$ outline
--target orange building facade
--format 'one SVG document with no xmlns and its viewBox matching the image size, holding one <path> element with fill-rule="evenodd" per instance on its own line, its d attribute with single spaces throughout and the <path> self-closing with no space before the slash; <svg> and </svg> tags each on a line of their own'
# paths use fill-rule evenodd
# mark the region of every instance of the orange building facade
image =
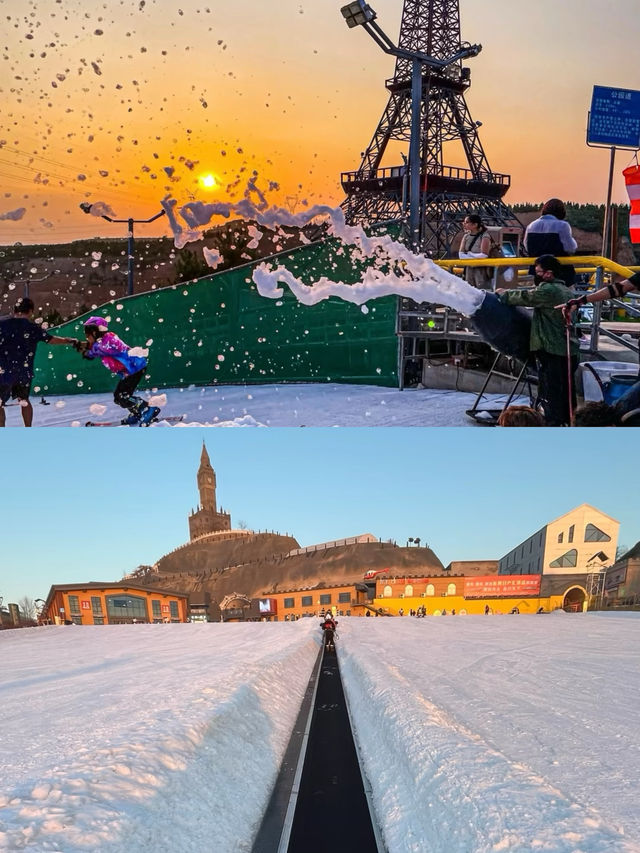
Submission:
<svg viewBox="0 0 640 853">
<path fill-rule="evenodd" d="M 367 600 L 367 590 L 362 584 L 349 585 L 312 589 L 294 590 L 274 593 L 270 593 L 263 599 L 271 602 L 271 610 L 267 617 L 267 621 L 290 621 L 305 617 L 314 617 L 329 611 L 341 615 L 364 615 L 364 606 Z"/>
<path fill-rule="evenodd" d="M 42 611 L 40 622 L 48 624 L 104 625 L 111 624 L 189 622 L 188 596 L 175 591 L 151 589 L 135 584 L 125 583 L 99 583 L 56 585 L 52 586 Z"/>
<path fill-rule="evenodd" d="M 426 577 L 377 577 L 373 580 L 341 586 L 299 590 L 282 591 L 264 596 L 265 609 L 262 618 L 266 621 L 290 621 L 305 617 L 319 616 L 330 610 L 335 615 L 364 616 L 377 614 L 388 616 L 408 615 L 421 609 L 428 615 L 440 615 L 453 612 L 462 614 L 501 613 L 519 612 L 524 613 L 548 612 L 557 609 L 580 611 L 587 607 L 589 598 L 584 576 L 566 577 L 548 579 L 538 575 L 491 575 L 470 577 L 449 574 Z"/>
</svg>

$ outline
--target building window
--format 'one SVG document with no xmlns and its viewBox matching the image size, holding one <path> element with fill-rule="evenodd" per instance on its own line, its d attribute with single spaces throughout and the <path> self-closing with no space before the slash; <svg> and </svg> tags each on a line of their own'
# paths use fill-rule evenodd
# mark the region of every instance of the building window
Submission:
<svg viewBox="0 0 640 853">
<path fill-rule="evenodd" d="M 147 616 L 146 600 L 139 596 L 118 594 L 120 595 L 106 595 L 107 611 L 109 622 L 130 622 L 134 619 L 146 622 Z"/>
<path fill-rule="evenodd" d="M 456 595 L 456 585 L 452 583 L 449 583 L 447 589 L 447 595 Z"/>
<path fill-rule="evenodd" d="M 320 604 L 322 605 L 326 605 L 331 604 L 331 594 L 323 594 L 321 595 L 320 596 Z"/>
<path fill-rule="evenodd" d="M 92 613 L 94 617 L 94 624 L 98 624 L 95 621 L 95 617 L 101 616 L 103 615 L 102 608 L 102 602 L 100 597 L 96 596 L 91 596 L 91 601 Z"/>
<path fill-rule="evenodd" d="M 433 584 L 429 583 L 430 584 L 427 584 L 425 592 L 426 596 L 434 596 L 435 594 L 435 588 Z"/>
<path fill-rule="evenodd" d="M 568 536 L 568 543 L 572 543 L 573 542 L 574 534 L 574 525 L 571 525 L 569 529 Z"/>
<path fill-rule="evenodd" d="M 103 616 L 94 616 L 93 619 L 94 625 L 103 625 L 105 624 Z"/>
<path fill-rule="evenodd" d="M 584 542 L 595 541 L 611 541 L 611 537 L 598 528 L 592 524 L 587 524 L 585 530 Z"/>
<path fill-rule="evenodd" d="M 562 544 L 563 542 L 563 532 L 562 532 L 558 534 L 558 539 L 557 537 L 558 544 Z"/>
<path fill-rule="evenodd" d="M 294 608 L 295 604 L 294 605 L 295 600 L 293 597 L 289 597 L 284 599 L 283 605 L 285 609 L 289 609 Z"/>
<path fill-rule="evenodd" d="M 80 616 L 81 614 L 79 602 L 79 597 L 76 595 L 68 595 L 69 607 L 69 612 L 70 616 Z"/>
<path fill-rule="evenodd" d="M 70 617 L 73 624 L 82 625 L 82 619 L 81 615 L 74 615 Z"/>
<path fill-rule="evenodd" d="M 161 604 L 160 600 L 152 600 L 152 617 L 154 622 L 159 621 L 157 622 L 162 622 Z"/>
<path fill-rule="evenodd" d="M 383 596 L 386 597 L 392 597 L 393 591 L 391 586 L 387 584 L 384 588 L 383 592 Z"/>
<path fill-rule="evenodd" d="M 179 620 L 179 610 L 177 601 L 170 601 L 170 615 L 173 620 Z"/>
<path fill-rule="evenodd" d="M 571 549 L 560 557 L 550 563 L 550 568 L 575 567 L 577 564 L 577 549 Z"/>
<path fill-rule="evenodd" d="M 351 599 L 351 593 L 349 592 L 342 592 L 344 593 L 339 593 L 338 598 L 338 602 L 341 603 L 350 603 Z"/>
<path fill-rule="evenodd" d="M 414 593 L 413 589 L 413 585 L 409 584 L 408 583 L 405 587 L 404 593 L 405 597 L 412 597 Z"/>
<path fill-rule="evenodd" d="M 304 607 L 312 606 L 313 604 L 313 600 L 312 596 L 306 595 L 308 596 L 302 596 L 301 601 L 301 606 Z"/>
</svg>

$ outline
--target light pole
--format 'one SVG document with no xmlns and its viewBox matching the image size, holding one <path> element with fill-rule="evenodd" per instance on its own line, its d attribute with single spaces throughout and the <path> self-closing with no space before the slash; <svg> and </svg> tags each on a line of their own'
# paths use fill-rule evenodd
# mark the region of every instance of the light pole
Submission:
<svg viewBox="0 0 640 853">
<path fill-rule="evenodd" d="M 41 278 L 33 278 L 29 277 L 25 279 L 22 279 L 23 287 L 23 295 L 26 299 L 30 297 L 30 284 L 42 282 L 50 277 L 51 273 L 48 273 Z"/>
<path fill-rule="evenodd" d="M 376 12 L 363 0 L 358 0 L 340 8 L 349 29 L 361 25 L 385 52 L 400 58 L 410 60 L 412 64 L 411 95 L 411 128 L 409 152 L 409 200 L 410 204 L 409 219 L 410 247 L 417 252 L 420 246 L 420 148 L 421 108 L 423 81 L 422 69 L 424 65 L 431 69 L 443 69 L 457 61 L 469 57 L 477 56 L 482 49 L 481 45 L 472 45 L 466 44 L 452 56 L 446 59 L 438 59 L 421 52 L 409 50 L 396 46 L 376 22 Z"/>
<path fill-rule="evenodd" d="M 132 218 L 124 219 L 115 219 L 105 214 L 98 214 L 104 219 L 109 222 L 116 223 L 126 223 L 128 228 L 128 245 L 127 249 L 128 259 L 127 288 L 127 295 L 133 295 L 134 256 L 134 224 L 144 224 L 152 222 L 166 214 L 164 209 L 150 218 L 146 219 L 136 219 Z M 84 202 L 79 205 L 85 214 L 90 214 L 93 205 L 87 202 Z"/>
</svg>

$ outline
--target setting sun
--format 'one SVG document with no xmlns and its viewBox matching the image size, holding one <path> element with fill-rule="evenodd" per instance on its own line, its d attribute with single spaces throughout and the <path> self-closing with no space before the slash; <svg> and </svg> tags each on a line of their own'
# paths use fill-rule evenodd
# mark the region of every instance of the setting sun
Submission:
<svg viewBox="0 0 640 853">
<path fill-rule="evenodd" d="M 219 182 L 216 176 L 212 173 L 206 173 L 199 176 L 198 181 L 200 186 L 205 189 L 212 190 L 219 188 Z"/>
</svg>

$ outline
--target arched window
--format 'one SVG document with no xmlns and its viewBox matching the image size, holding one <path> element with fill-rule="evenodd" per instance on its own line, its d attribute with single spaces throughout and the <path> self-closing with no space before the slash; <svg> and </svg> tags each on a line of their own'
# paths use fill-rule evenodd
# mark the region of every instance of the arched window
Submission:
<svg viewBox="0 0 640 853">
<path fill-rule="evenodd" d="M 404 593 L 405 597 L 412 597 L 413 595 L 413 585 L 408 583 L 405 587 Z"/>
<path fill-rule="evenodd" d="M 577 565 L 577 549 L 571 549 L 557 559 L 550 563 L 550 568 L 573 567 Z"/>
<path fill-rule="evenodd" d="M 389 585 L 384 586 L 383 595 L 385 597 L 392 597 L 392 592 L 393 594 L 392 587 Z"/>
<path fill-rule="evenodd" d="M 453 583 L 449 583 L 447 589 L 447 595 L 456 595 L 456 585 Z"/>
<path fill-rule="evenodd" d="M 590 523 L 586 525 L 584 541 L 586 542 L 593 541 L 611 541 L 611 537 L 594 525 Z"/>
<path fill-rule="evenodd" d="M 429 583 L 426 588 L 426 596 L 434 596 L 435 594 L 435 588 L 433 584 Z"/>
</svg>

